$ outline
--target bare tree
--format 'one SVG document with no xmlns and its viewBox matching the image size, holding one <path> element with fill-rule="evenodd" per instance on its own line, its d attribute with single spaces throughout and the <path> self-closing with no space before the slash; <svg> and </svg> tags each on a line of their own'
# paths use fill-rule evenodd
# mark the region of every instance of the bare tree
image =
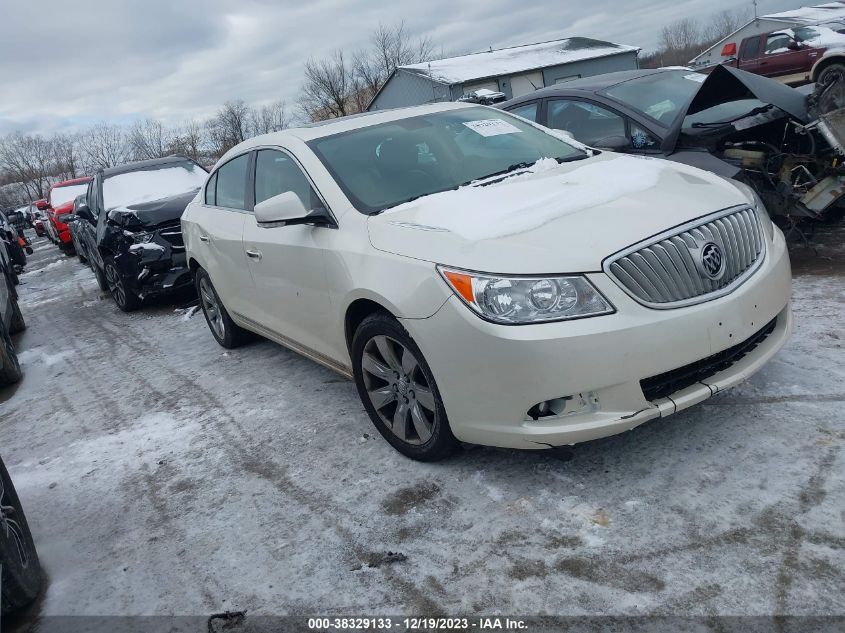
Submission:
<svg viewBox="0 0 845 633">
<path fill-rule="evenodd" d="M 704 42 L 703 44 L 708 45 L 717 42 L 738 30 L 743 25 L 747 23 L 751 17 L 751 10 L 747 7 L 738 7 L 734 9 L 726 9 L 712 15 L 709 21 L 704 28 L 702 33 Z"/>
<path fill-rule="evenodd" d="M 54 168 L 53 173 L 63 180 L 75 178 L 82 175 L 82 160 L 80 154 L 78 135 L 57 133 L 50 140 L 53 157 Z"/>
<path fill-rule="evenodd" d="M 231 148 L 247 139 L 252 135 L 250 130 L 251 108 L 242 100 L 226 102 L 213 118 L 206 122 L 206 127 L 209 137 L 211 153 L 218 158 Z"/>
<path fill-rule="evenodd" d="M 351 89 L 353 82 L 353 72 L 346 62 L 343 51 L 339 49 L 334 51 L 330 57 L 323 59 L 316 59 L 312 58 L 307 61 L 304 69 L 305 79 L 300 100 L 300 107 L 306 117 L 311 120 L 319 120 L 344 116 L 355 112 L 350 101 Z"/>
<path fill-rule="evenodd" d="M 198 162 L 201 162 L 204 139 L 203 128 L 202 124 L 194 120 L 189 120 L 171 134 L 168 153 L 175 154 L 182 154 Z"/>
<path fill-rule="evenodd" d="M 292 121 L 292 117 L 287 113 L 285 101 L 279 100 L 259 108 L 253 108 L 250 114 L 251 118 L 251 122 L 250 126 L 253 134 L 257 135 L 280 131 L 289 127 Z"/>
<path fill-rule="evenodd" d="M 121 127 L 102 122 L 93 126 L 80 136 L 80 147 L 86 169 L 89 173 L 97 170 L 114 166 L 124 163 L 129 159 L 130 152 L 125 133 Z"/>
<path fill-rule="evenodd" d="M 143 121 L 137 121 L 130 128 L 127 135 L 127 140 L 133 160 L 143 160 L 157 158 L 168 155 L 171 142 L 171 134 L 160 121 L 149 118 Z"/>
<path fill-rule="evenodd" d="M 52 164 L 52 152 L 51 143 L 39 135 L 25 135 L 17 132 L 7 136 L 0 141 L 0 163 L 13 181 L 22 185 L 30 199 L 43 198 L 49 186 L 49 178 Z"/>
</svg>

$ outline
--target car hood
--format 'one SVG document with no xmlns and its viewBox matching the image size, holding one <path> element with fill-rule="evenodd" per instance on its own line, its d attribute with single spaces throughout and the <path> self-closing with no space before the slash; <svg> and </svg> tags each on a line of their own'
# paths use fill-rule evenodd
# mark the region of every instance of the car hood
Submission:
<svg viewBox="0 0 845 633">
<path fill-rule="evenodd" d="M 493 273 L 538 274 L 599 271 L 604 258 L 632 244 L 690 220 L 734 205 L 750 203 L 734 185 L 717 176 L 694 168 L 659 159 L 605 153 L 591 158 L 559 165 L 553 159 L 543 159 L 530 170 L 484 186 L 478 184 L 427 196 L 369 217 L 368 228 L 372 246 L 383 251 L 462 268 Z"/>
<path fill-rule="evenodd" d="M 765 103 L 776 106 L 800 122 L 806 124 L 812 120 L 807 108 L 807 95 L 775 80 L 728 66 L 719 65 L 709 74 L 669 129 L 662 145 L 662 149 L 667 155 L 676 149 L 685 117 L 722 103 L 750 97 L 756 98 Z"/>
<path fill-rule="evenodd" d="M 127 229 L 138 228 L 149 229 L 161 224 L 171 223 L 180 219 L 184 210 L 196 195 L 196 190 L 151 201 L 110 209 L 109 218 L 114 222 Z"/>
</svg>

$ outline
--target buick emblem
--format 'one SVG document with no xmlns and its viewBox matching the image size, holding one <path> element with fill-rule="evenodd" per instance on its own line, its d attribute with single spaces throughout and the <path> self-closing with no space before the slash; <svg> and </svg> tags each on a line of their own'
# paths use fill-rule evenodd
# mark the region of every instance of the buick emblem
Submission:
<svg viewBox="0 0 845 633">
<path fill-rule="evenodd" d="M 713 242 L 708 242 L 700 248 L 699 255 L 700 271 L 708 278 L 712 280 L 718 280 L 724 274 L 725 264 L 725 258 L 722 250 L 718 245 Z"/>
</svg>

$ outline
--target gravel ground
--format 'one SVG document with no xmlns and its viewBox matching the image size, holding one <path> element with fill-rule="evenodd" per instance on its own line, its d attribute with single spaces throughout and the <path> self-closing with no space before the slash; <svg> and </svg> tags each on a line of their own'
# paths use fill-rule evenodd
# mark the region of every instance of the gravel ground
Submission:
<svg viewBox="0 0 845 633">
<path fill-rule="evenodd" d="M 816 250 L 797 248 L 794 289 L 795 335 L 785 349 L 751 381 L 671 418 L 654 421 L 623 435 L 559 451 L 527 452 L 471 447 L 447 463 L 425 465 L 403 459 L 374 432 L 350 382 L 268 341 L 226 352 L 213 341 L 201 313 L 163 302 L 127 316 L 99 292 L 89 269 L 41 239 L 19 289 L 29 328 L 17 341 L 26 377 L 20 385 L 0 391 L 0 448 L 25 506 L 48 580 L 45 595 L 29 614 L 202 614 L 243 608 L 254 614 L 315 613 L 417 614 L 426 613 L 616 614 L 842 614 L 845 591 L 845 418 L 845 327 L 845 229 L 840 227 L 815 234 Z"/>
</svg>

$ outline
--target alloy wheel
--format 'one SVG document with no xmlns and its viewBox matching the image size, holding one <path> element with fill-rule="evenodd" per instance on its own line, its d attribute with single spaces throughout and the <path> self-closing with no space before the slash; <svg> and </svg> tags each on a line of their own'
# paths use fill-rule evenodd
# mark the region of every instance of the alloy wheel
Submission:
<svg viewBox="0 0 845 633">
<path fill-rule="evenodd" d="M 118 273 L 113 264 L 107 262 L 105 269 L 107 284 L 110 291 L 118 304 L 122 306 L 125 305 L 126 299 L 126 295 L 123 283 Z"/>
<path fill-rule="evenodd" d="M 225 325 L 220 304 L 210 282 L 207 277 L 202 277 L 199 284 L 200 290 L 200 296 L 202 303 L 203 309 L 208 319 L 209 324 L 216 335 L 221 340 L 225 338 Z"/>
<path fill-rule="evenodd" d="M 425 444 L 432 436 L 437 415 L 434 395 L 417 359 L 410 350 L 397 341 L 387 336 L 379 335 L 372 338 L 365 344 L 361 360 L 361 365 L 364 384 L 369 399 L 384 425 L 405 443 L 416 445 Z"/>
<path fill-rule="evenodd" d="M 15 548 L 23 569 L 27 568 L 30 560 L 29 553 L 25 543 L 24 532 L 20 524 L 17 519 L 18 513 L 14 506 L 7 505 L 5 495 L 5 483 L 2 477 L 0 477 L 0 531 L 15 544 Z"/>
</svg>

